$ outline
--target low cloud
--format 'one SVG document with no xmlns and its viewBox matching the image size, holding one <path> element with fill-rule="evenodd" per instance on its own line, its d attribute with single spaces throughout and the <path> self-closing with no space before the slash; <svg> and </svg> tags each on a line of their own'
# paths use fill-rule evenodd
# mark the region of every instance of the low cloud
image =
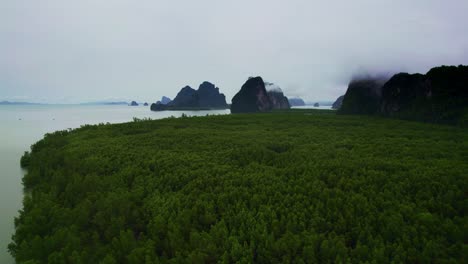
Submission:
<svg viewBox="0 0 468 264">
<path fill-rule="evenodd" d="M 72 101 L 95 100 L 114 98 L 152 102 L 164 95 L 174 97 L 180 88 L 190 83 L 200 83 L 206 80 L 215 83 L 226 96 L 229 101 L 249 76 L 260 76 L 279 85 L 287 96 L 300 96 L 307 100 L 321 100 L 334 99 L 345 92 L 347 85 L 356 73 L 427 72 L 431 67 L 443 64 L 468 64 L 468 34 L 466 34 L 468 2 L 464 0 L 441 1 L 435 0 L 406 0 L 384 1 L 366 0 L 346 1 L 266 0 L 250 1 L 244 0 L 225 2 L 211 0 L 189 1 L 173 1 L 85 0 L 79 1 L 45 0 L 41 1 L 15 0 L 3 2 L 0 11 L 0 99 L 25 96 L 33 100 L 42 96 L 53 102 L 69 97 Z"/>
</svg>

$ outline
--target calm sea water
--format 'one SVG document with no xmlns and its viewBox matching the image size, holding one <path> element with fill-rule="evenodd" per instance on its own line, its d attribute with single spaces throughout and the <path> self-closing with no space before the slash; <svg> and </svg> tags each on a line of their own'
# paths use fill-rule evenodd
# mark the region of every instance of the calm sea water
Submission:
<svg viewBox="0 0 468 264">
<path fill-rule="evenodd" d="M 291 108 L 296 109 L 321 109 L 330 110 L 332 109 L 331 107 L 333 106 L 321 106 L 315 107 L 312 105 L 307 105 L 303 106 L 294 106 Z"/>
<path fill-rule="evenodd" d="M 7 245 L 11 242 L 11 237 L 14 232 L 14 218 L 22 207 L 22 201 L 23 195 L 21 181 L 23 174 L 19 164 L 20 158 L 24 152 L 29 150 L 30 145 L 41 139 L 45 133 L 71 128 L 77 128 L 84 124 L 113 123 L 120 123 L 132 121 L 133 117 L 159 119 L 172 116 L 179 117 L 184 113 L 190 116 L 212 114 L 229 114 L 230 110 L 196 111 L 170 111 L 156 112 L 150 111 L 149 107 L 137 106 L 133 107 L 117 105 L 88 106 L 80 105 L 33 105 L 20 106 L 0 105 L 0 215 L 0 263 L 15 263 L 7 250 Z"/>
</svg>

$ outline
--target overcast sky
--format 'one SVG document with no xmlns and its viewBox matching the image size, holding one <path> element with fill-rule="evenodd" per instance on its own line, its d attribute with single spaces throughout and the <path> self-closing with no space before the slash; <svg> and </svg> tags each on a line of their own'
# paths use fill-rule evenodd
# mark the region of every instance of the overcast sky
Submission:
<svg viewBox="0 0 468 264">
<path fill-rule="evenodd" d="M 249 76 L 261 76 L 266 80 L 278 84 L 288 96 L 300 96 L 309 101 L 320 100 L 333 100 L 344 92 L 352 75 L 362 73 L 427 72 L 431 67 L 443 64 L 448 65 L 468 64 L 468 0 L 456 0 L 246 0 L 225 1 L 221 0 L 167 0 L 0 0 L 0 100 L 47 102 L 78 102 L 110 99 L 115 100 L 133 100 L 154 102 L 164 95 L 173 98 L 184 85 L 196 87 L 205 80 L 215 83 L 226 96 L 229 102 Z"/>
</svg>

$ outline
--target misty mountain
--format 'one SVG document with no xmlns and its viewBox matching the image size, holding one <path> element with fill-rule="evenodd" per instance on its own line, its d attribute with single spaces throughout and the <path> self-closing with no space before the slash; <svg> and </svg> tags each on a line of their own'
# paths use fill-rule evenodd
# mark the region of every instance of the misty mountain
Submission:
<svg viewBox="0 0 468 264">
<path fill-rule="evenodd" d="M 468 66 L 459 65 L 461 66 L 443 66 L 432 68 L 425 74 L 421 74 L 397 73 L 386 82 L 376 79 L 352 80 L 344 97 L 342 106 L 338 113 L 349 114 L 376 114 L 391 117 L 429 122 L 465 125 L 467 124 L 468 102 Z"/>
<path fill-rule="evenodd" d="M 305 106 L 305 103 L 303 99 L 299 98 L 289 98 L 289 102 L 290 106 Z"/>
</svg>

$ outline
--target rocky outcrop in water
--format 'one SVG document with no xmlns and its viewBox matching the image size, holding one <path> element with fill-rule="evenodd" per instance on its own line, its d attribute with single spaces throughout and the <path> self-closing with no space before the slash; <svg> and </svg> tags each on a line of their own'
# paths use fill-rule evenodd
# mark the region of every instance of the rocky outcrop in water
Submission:
<svg viewBox="0 0 468 264">
<path fill-rule="evenodd" d="M 231 107 L 231 113 L 241 113 L 266 112 L 275 109 L 289 109 L 290 107 L 288 98 L 283 93 L 281 89 L 272 83 L 265 83 L 262 78 L 258 76 L 259 77 L 250 77 L 242 87 L 240 91 L 233 97 Z M 266 86 L 270 89 L 267 92 Z"/>
<path fill-rule="evenodd" d="M 130 104 L 130 106 L 138 106 L 139 105 L 136 101 L 132 101 Z"/>
<path fill-rule="evenodd" d="M 213 84 L 205 81 L 199 87 L 197 92 L 198 94 L 198 103 L 199 107 L 218 108 L 226 108 L 227 106 L 225 95 L 219 92 L 219 88 L 217 87 Z"/>
<path fill-rule="evenodd" d="M 162 111 L 167 110 L 167 105 L 162 104 L 161 101 L 157 101 L 156 103 L 152 103 L 150 107 L 150 110 L 153 111 Z"/>
<path fill-rule="evenodd" d="M 289 101 L 287 97 L 285 96 L 284 95 L 281 89 L 277 88 L 277 89 L 267 91 L 268 96 L 272 105 L 272 108 L 275 109 L 289 109 L 290 107 Z"/>
<path fill-rule="evenodd" d="M 233 97 L 231 107 L 231 112 L 234 113 L 260 112 L 264 112 L 272 110 L 272 104 L 266 90 L 264 80 L 260 77 L 250 77 L 246 82 L 241 88 L 241 90 Z"/>
<path fill-rule="evenodd" d="M 167 104 L 168 106 L 183 107 L 197 107 L 199 102 L 198 95 L 197 91 L 189 86 L 186 86 L 182 88 L 174 99 L 174 100 Z"/>
<path fill-rule="evenodd" d="M 162 96 L 162 98 L 160 102 L 165 105 L 171 102 L 172 100 L 169 98 L 165 96 Z"/>
<path fill-rule="evenodd" d="M 298 98 L 288 98 L 290 106 L 304 106 L 306 105 L 304 101 L 302 100 L 304 99 Z"/>
<path fill-rule="evenodd" d="M 198 90 L 193 89 L 189 86 L 186 86 L 180 90 L 176 97 L 171 101 L 168 97 L 163 97 L 161 101 L 155 102 L 157 103 L 151 105 L 151 110 L 156 111 L 170 110 L 191 109 L 195 110 L 200 109 L 226 109 L 228 106 L 226 102 L 224 94 L 220 93 L 218 88 L 213 84 L 209 82 L 204 82 L 200 85 Z"/>
</svg>

